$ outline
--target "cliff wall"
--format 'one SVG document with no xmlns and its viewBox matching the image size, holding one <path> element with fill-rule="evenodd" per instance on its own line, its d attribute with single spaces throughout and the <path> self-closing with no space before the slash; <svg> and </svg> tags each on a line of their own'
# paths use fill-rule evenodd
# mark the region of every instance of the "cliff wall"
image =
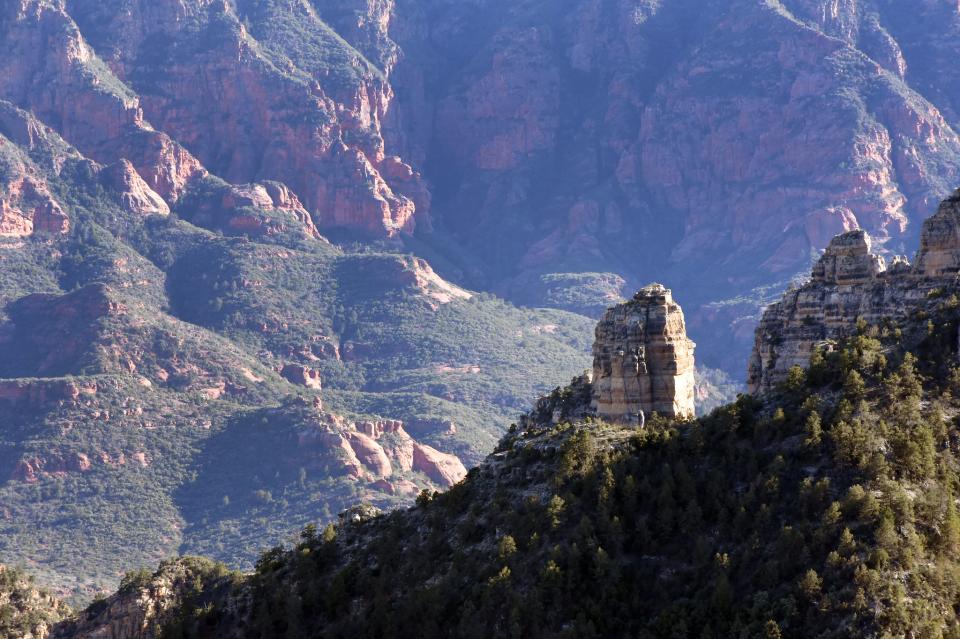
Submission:
<svg viewBox="0 0 960 639">
<path fill-rule="evenodd" d="M 873 254 L 870 236 L 861 229 L 835 236 L 813 269 L 809 282 L 784 294 L 783 298 L 765 311 L 756 332 L 755 343 L 748 367 L 748 388 L 753 393 L 767 391 L 784 380 L 789 369 L 795 365 L 806 367 L 814 348 L 854 333 L 860 320 L 874 325 L 886 321 L 899 322 L 933 304 L 935 299 L 959 291 L 958 274 L 960 270 L 960 190 L 940 204 L 937 213 L 924 222 L 918 254 L 913 265 L 903 256 L 894 257 L 889 267 L 883 257 Z"/>
</svg>

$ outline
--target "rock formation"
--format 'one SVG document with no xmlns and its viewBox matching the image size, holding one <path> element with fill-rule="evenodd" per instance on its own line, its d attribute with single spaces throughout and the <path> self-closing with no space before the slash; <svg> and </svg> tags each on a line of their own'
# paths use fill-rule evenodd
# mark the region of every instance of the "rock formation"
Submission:
<svg viewBox="0 0 960 639">
<path fill-rule="evenodd" d="M 63 209 L 50 193 L 46 184 L 39 176 L 29 175 L 27 167 L 14 165 L 13 170 L 17 173 L 0 183 L 0 237 L 26 237 L 38 232 L 57 234 L 66 234 L 69 230 L 69 220 Z M 0 151 L 4 141 L 0 136 Z"/>
<path fill-rule="evenodd" d="M 85 396 L 91 396 L 97 393 L 97 381 L 76 380 L 68 378 L 48 378 L 46 379 L 0 379 L 0 406 L 5 405 L 9 406 L 14 405 L 34 407 L 44 406 L 52 402 L 60 402 L 75 403 Z"/>
<path fill-rule="evenodd" d="M 865 231 L 857 230 L 835 236 L 813 269 L 810 282 L 786 292 L 781 300 L 766 309 L 755 336 L 755 344 L 748 368 L 748 387 L 751 392 L 767 391 L 783 381 L 790 368 L 797 365 L 805 368 L 815 347 L 855 333 L 858 319 L 874 325 L 884 320 L 899 321 L 935 303 L 937 298 L 960 290 L 957 275 L 960 270 L 960 190 L 940 205 L 937 213 L 924 222 L 916 262 L 912 267 L 904 257 L 896 256 L 888 268 L 883 257 L 871 253 L 871 239 Z"/>
<path fill-rule="evenodd" d="M 185 558 L 164 562 L 156 574 L 141 579 L 123 583 L 117 594 L 91 614 L 68 619 L 53 628 L 52 639 L 155 639 L 162 636 L 161 628 L 176 618 L 177 609 L 197 586 L 210 578 L 211 572 L 216 580 L 224 578 L 208 560 L 197 558 Z"/>
<path fill-rule="evenodd" d="M 126 211 L 140 215 L 168 215 L 170 210 L 167 204 L 142 178 L 130 162 L 124 159 L 117 163 L 108 167 L 101 173 L 101 180 L 105 186 L 116 189 L 119 193 L 122 206 Z"/>
<path fill-rule="evenodd" d="M 444 453 L 424 444 L 414 443 L 413 450 L 413 469 L 422 472 L 439 485 L 445 487 L 451 486 L 466 477 L 466 469 L 455 455 Z"/>
<path fill-rule="evenodd" d="M 55 2 L 23 0 L 17 9 L 0 11 L 3 60 L 0 64 L 0 96 L 38 115 L 90 158 L 107 165 L 127 160 L 144 182 L 130 199 L 131 207 L 163 210 L 155 195 L 171 207 L 208 174 L 208 169 L 236 184 L 279 179 L 292 187 L 319 225 L 352 227 L 380 237 L 412 232 L 417 222 L 429 227 L 430 196 L 417 171 L 397 156 L 386 152 L 382 128 L 395 95 L 386 77 L 396 57 L 383 58 L 384 69 L 376 69 L 346 41 L 335 37 L 314 8 L 298 10 L 294 3 L 277 3 L 257 9 L 224 3 L 126 0 Z M 196 52 L 186 60 L 175 52 L 184 49 Z M 145 63 L 144 48 L 153 50 Z M 155 41 L 170 43 L 158 50 Z M 275 65 L 275 54 L 285 61 Z"/>
<path fill-rule="evenodd" d="M 652 284 L 638 291 L 632 300 L 608 310 L 597 326 L 593 354 L 592 408 L 598 416 L 613 421 L 630 423 L 643 422 L 645 416 L 653 412 L 670 417 L 689 417 L 694 415 L 694 343 L 687 337 L 682 309 L 673 300 L 671 291 L 659 284 Z"/>
<path fill-rule="evenodd" d="M 33 579 L 17 568 L 11 568 L 0 564 L 0 636 L 12 639 L 48 639 L 59 621 L 71 614 L 69 607 L 48 591 L 38 588 Z"/>
<path fill-rule="evenodd" d="M 317 417 L 311 426 L 299 432 L 297 438 L 298 464 L 331 466 L 338 466 L 342 474 L 357 480 L 367 482 L 392 494 L 407 493 L 410 485 L 417 486 L 405 474 L 411 472 L 422 473 L 436 486 L 449 487 L 461 480 L 468 472 L 457 456 L 439 451 L 432 447 L 415 440 L 405 431 L 403 421 L 389 419 L 351 422 L 337 415 L 318 410 Z"/>
<path fill-rule="evenodd" d="M 281 368 L 280 375 L 288 381 L 294 384 L 317 390 L 322 390 L 322 382 L 320 372 L 302 365 L 296 364 L 286 364 Z"/>
</svg>

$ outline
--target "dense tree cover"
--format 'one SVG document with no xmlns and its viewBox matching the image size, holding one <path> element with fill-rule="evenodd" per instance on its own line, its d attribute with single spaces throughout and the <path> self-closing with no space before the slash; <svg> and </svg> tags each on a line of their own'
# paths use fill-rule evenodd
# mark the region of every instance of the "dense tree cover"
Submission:
<svg viewBox="0 0 960 639">
<path fill-rule="evenodd" d="M 25 574 L 22 569 L 0 566 L 0 638 L 7 639 L 21 638 L 31 636 L 44 637 L 50 626 L 68 614 L 68 608 L 44 591 L 37 588 L 32 579 Z"/>
<path fill-rule="evenodd" d="M 808 372 L 796 367 L 778 392 L 759 399 L 746 396 L 700 420 L 681 423 L 654 418 L 642 432 L 576 417 L 586 397 L 583 379 L 546 397 L 532 414 L 507 436 L 491 459 L 446 494 L 422 495 L 416 508 L 363 521 L 346 520 L 321 532 L 308 527 L 296 547 L 266 552 L 233 605 L 222 601 L 191 627 L 179 625 L 177 638 L 231 628 L 248 637 L 741 637 L 960 636 L 955 607 L 960 593 L 957 438 L 960 378 L 949 336 L 956 335 L 956 322 L 948 315 L 930 319 L 926 334 L 910 340 L 897 327 L 860 327 L 857 336 L 815 352 Z M 909 341 L 922 360 L 902 347 Z"/>
</svg>

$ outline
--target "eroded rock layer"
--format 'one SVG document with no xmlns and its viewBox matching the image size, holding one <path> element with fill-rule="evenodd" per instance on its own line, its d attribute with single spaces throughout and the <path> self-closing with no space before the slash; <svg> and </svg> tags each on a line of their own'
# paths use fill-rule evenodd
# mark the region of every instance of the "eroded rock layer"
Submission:
<svg viewBox="0 0 960 639">
<path fill-rule="evenodd" d="M 607 420 L 629 423 L 641 422 L 645 415 L 654 412 L 666 416 L 692 416 L 694 412 L 694 343 L 687 337 L 682 309 L 673 300 L 671 291 L 659 284 L 652 284 L 638 291 L 632 300 L 608 310 L 597 327 L 594 348 L 592 407 L 597 415 Z"/>
<path fill-rule="evenodd" d="M 835 236 L 813 269 L 810 281 L 801 287 L 786 291 L 783 299 L 767 308 L 756 332 L 754 349 L 748 366 L 748 387 L 751 392 L 763 392 L 783 381 L 792 366 L 806 367 L 814 348 L 856 332 L 859 319 L 873 325 L 888 320 L 896 322 L 933 303 L 938 298 L 957 291 L 960 268 L 960 189 L 941 204 L 936 214 L 924 223 L 916 262 L 911 266 L 905 257 L 896 256 L 888 268 L 883 258 L 872 253 L 870 236 L 862 229 Z"/>
</svg>

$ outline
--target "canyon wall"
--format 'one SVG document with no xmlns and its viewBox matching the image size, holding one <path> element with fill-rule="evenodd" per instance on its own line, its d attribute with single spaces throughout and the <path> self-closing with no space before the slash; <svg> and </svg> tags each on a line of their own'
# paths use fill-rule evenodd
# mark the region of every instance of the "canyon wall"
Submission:
<svg viewBox="0 0 960 639">
<path fill-rule="evenodd" d="M 890 257 L 916 242 L 922 221 L 960 180 L 957 84 L 939 73 L 960 50 L 956 34 L 960 13 L 955 3 L 834 2 L 829 0 L 766 2 L 715 0 L 583 0 L 570 4 L 497 0 L 418 3 L 398 1 L 390 33 L 403 52 L 391 77 L 404 135 L 392 138 L 432 184 L 432 220 L 466 248 L 454 265 L 465 282 L 528 304 L 560 304 L 572 310 L 606 307 L 597 273 L 622 277 L 621 295 L 653 279 L 671 281 L 684 292 L 689 331 L 699 344 L 699 362 L 740 375 L 761 309 L 795 275 L 808 272 L 811 258 L 836 234 L 862 227 L 875 239 L 875 250 Z M 590 273 L 593 280 L 563 285 L 572 273 Z M 574 303 L 586 290 L 598 304 Z"/>
<path fill-rule="evenodd" d="M 828 347 L 831 341 L 855 334 L 859 320 L 875 326 L 885 321 L 898 322 L 937 303 L 938 299 L 960 291 L 960 190 L 940 204 L 937 213 L 924 222 L 915 263 L 911 265 L 905 257 L 897 256 L 887 265 L 883 257 L 872 254 L 870 235 L 860 230 L 835 236 L 813 269 L 810 281 L 785 293 L 783 298 L 765 311 L 755 336 L 755 343 L 748 370 L 748 386 L 752 393 L 768 391 L 784 380 L 791 366 L 807 367 L 814 348 Z"/>
<path fill-rule="evenodd" d="M 877 251 L 889 256 L 916 240 L 921 220 L 960 178 L 960 98 L 950 62 L 960 51 L 960 9 L 949 3 L 921 2 L 910 8 L 891 2 L 672 0 L 579 0 L 569 6 L 549 2 L 376 0 L 179 1 L 111 0 L 17 0 L 0 11 L 0 96 L 57 132 L 102 169 L 103 184 L 122 189 L 129 209 L 162 214 L 172 209 L 186 220 L 233 235 L 275 235 L 293 227 L 314 238 L 321 233 L 406 242 L 413 251 L 442 255 L 442 276 L 531 305 L 554 305 L 595 314 L 619 294 L 654 278 L 683 283 L 691 332 L 701 344 L 701 361 L 729 371 L 740 366 L 760 306 L 838 233 L 862 227 L 874 238 Z M 26 237 L 35 230 L 63 232 L 70 226 L 61 203 L 27 175 L 0 196 L 0 237 Z M 625 241 L 645 248 L 637 253 L 620 250 Z"/>
</svg>

